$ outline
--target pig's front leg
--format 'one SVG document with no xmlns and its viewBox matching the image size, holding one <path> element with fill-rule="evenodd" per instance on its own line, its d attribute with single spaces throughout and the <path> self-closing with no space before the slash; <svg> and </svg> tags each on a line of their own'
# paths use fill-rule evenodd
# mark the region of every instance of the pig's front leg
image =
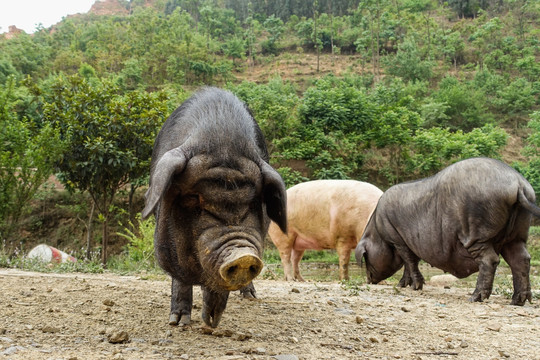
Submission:
<svg viewBox="0 0 540 360">
<path fill-rule="evenodd" d="M 243 298 L 250 299 L 255 299 L 256 297 L 256 291 L 252 282 L 251 281 L 248 285 L 240 289 L 240 292 Z"/>
<path fill-rule="evenodd" d="M 171 309 L 169 321 L 169 325 L 189 325 L 191 320 L 191 314 L 193 298 L 193 289 L 191 284 L 187 285 L 176 279 L 174 277 L 172 280 L 171 295 Z"/>
<path fill-rule="evenodd" d="M 222 292 L 216 292 L 205 287 L 201 287 L 203 294 L 203 302 L 202 317 L 204 322 L 209 326 L 213 327 L 213 328 L 217 327 L 225 310 L 227 304 L 229 293 L 228 291 Z"/>
</svg>

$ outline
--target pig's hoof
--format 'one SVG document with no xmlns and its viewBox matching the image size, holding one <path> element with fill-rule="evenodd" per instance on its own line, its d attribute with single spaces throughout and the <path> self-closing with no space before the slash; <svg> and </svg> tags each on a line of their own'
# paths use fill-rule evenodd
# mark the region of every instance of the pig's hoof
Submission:
<svg viewBox="0 0 540 360">
<path fill-rule="evenodd" d="M 471 302 L 481 302 L 484 300 L 488 299 L 491 293 L 490 291 L 484 290 L 481 291 L 475 290 L 469 300 Z"/>
<path fill-rule="evenodd" d="M 174 326 L 178 325 L 179 321 L 179 314 L 174 313 L 170 315 L 169 321 L 169 325 L 174 325 Z"/>
<path fill-rule="evenodd" d="M 530 291 L 524 291 L 526 292 L 515 293 L 512 298 L 511 305 L 522 306 L 524 305 L 527 300 L 529 300 L 529 302 L 532 302 L 532 292 Z"/>
<path fill-rule="evenodd" d="M 179 324 L 183 326 L 189 325 L 191 323 L 191 319 L 190 315 L 186 314 L 184 314 L 183 316 L 182 314 Z"/>
</svg>

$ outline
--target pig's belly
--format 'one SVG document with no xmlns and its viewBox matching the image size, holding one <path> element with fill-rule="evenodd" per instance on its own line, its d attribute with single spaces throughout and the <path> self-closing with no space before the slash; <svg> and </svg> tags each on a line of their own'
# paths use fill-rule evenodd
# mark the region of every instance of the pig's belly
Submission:
<svg viewBox="0 0 540 360">
<path fill-rule="evenodd" d="M 302 236 L 298 235 L 300 236 L 297 236 L 295 242 L 293 246 L 293 249 L 298 251 L 311 250 L 321 250 L 333 248 L 330 244 L 326 244 L 322 243 L 316 239 L 311 238 Z"/>
</svg>

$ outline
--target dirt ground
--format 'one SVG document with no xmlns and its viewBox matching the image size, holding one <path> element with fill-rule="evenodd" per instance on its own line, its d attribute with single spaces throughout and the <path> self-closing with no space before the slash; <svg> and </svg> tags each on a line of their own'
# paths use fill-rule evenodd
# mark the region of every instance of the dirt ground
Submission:
<svg viewBox="0 0 540 360">
<path fill-rule="evenodd" d="M 133 276 L 35 273 L 0 268 L 0 359 L 274 359 L 283 360 L 306 359 L 540 359 L 540 309 L 537 302 L 520 307 L 510 306 L 509 299 L 495 294 L 485 303 L 471 303 L 467 301 L 471 288 L 427 284 L 421 292 L 381 285 L 343 286 L 336 282 L 312 282 L 296 283 L 272 280 L 255 280 L 258 300 L 242 300 L 237 292 L 232 294 L 223 318 L 217 329 L 204 328 L 200 315 L 202 298 L 198 286 L 194 293 L 193 325 L 183 328 L 168 325 L 170 280 L 146 280 Z"/>
</svg>

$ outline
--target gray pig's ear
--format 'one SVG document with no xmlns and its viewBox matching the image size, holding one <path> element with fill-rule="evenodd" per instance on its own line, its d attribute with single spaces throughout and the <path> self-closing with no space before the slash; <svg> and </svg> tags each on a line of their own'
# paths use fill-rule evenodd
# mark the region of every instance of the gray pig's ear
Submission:
<svg viewBox="0 0 540 360">
<path fill-rule="evenodd" d="M 150 180 L 150 186 L 145 195 L 146 200 L 145 207 L 142 212 L 142 218 L 145 219 L 154 212 L 156 206 L 161 199 L 163 195 L 169 188 L 173 175 L 180 173 L 183 171 L 186 165 L 187 161 L 183 151 L 179 148 L 175 148 L 165 153 L 156 164 L 155 168 Z"/>
<path fill-rule="evenodd" d="M 261 161 L 260 166 L 263 178 L 263 193 L 264 201 L 266 205 L 267 213 L 271 219 L 277 224 L 284 233 L 287 233 L 286 201 L 286 192 L 285 185 L 281 177 L 268 163 Z"/>
<path fill-rule="evenodd" d="M 355 250 L 355 256 L 357 264 L 361 267 L 362 267 L 363 259 L 367 251 L 366 248 L 365 243 L 359 242 Z"/>
</svg>

